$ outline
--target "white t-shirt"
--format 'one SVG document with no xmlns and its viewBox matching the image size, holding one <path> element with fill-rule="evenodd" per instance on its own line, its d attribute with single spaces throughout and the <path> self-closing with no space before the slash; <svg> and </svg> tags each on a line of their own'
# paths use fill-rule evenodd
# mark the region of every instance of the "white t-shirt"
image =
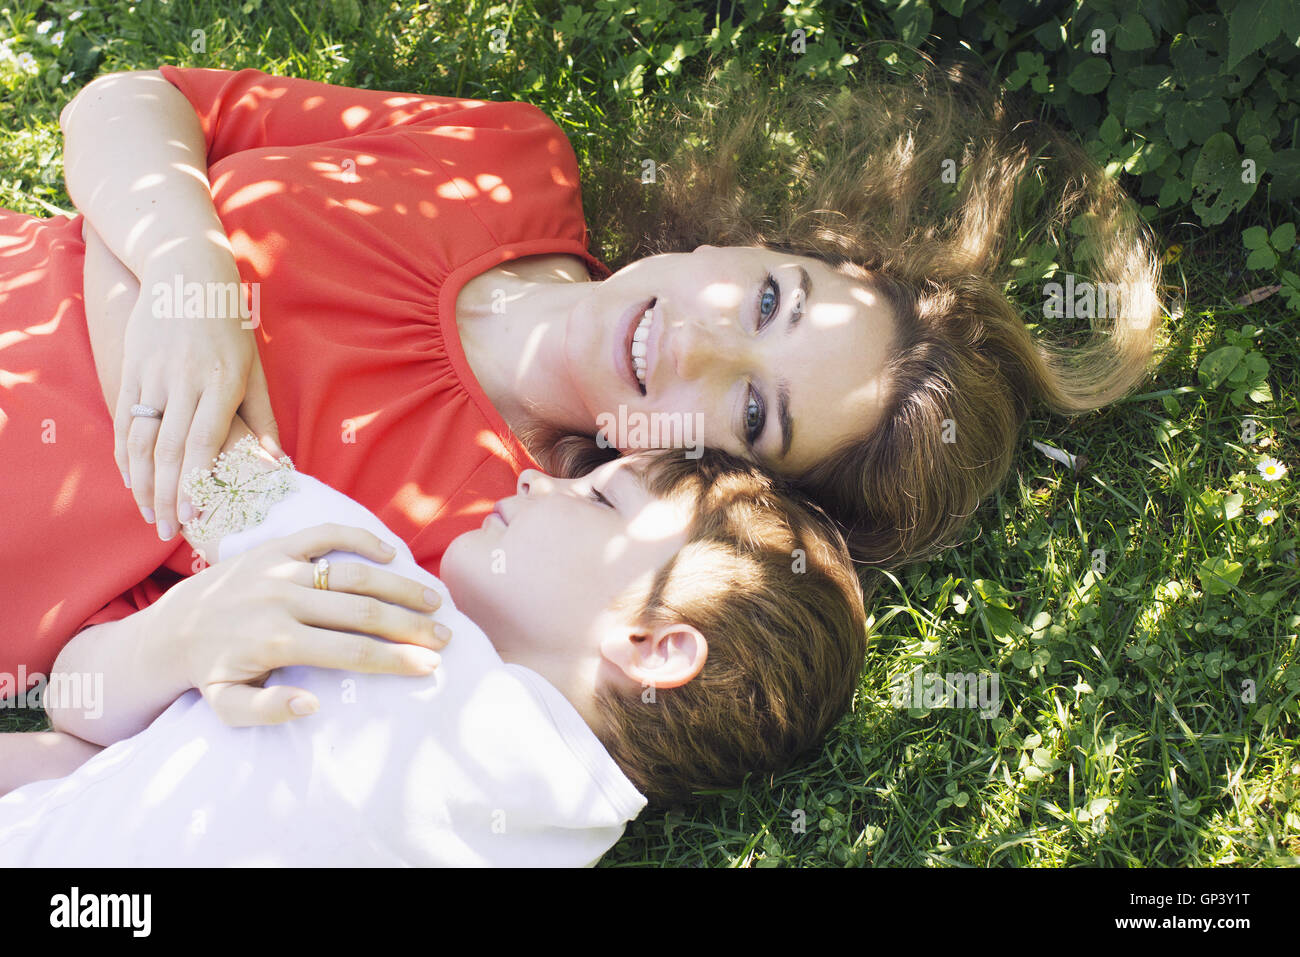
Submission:
<svg viewBox="0 0 1300 957">
<path fill-rule="evenodd" d="M 399 550 L 392 562 L 380 564 L 350 553 L 330 552 L 327 558 L 368 562 L 431 586 L 444 597 L 436 617 L 453 631 L 439 667 L 428 677 L 370 675 L 306 667 L 279 668 L 266 682 L 306 688 L 321 700 L 318 713 L 279 725 L 236 729 L 223 725 L 197 691 L 186 693 L 144 731 L 103 751 L 65 778 L 29 784 L 0 798 L 0 866 L 586 866 L 596 863 L 647 803 L 569 702 L 535 671 L 503 662 L 481 629 L 455 608 L 443 584 L 417 565 L 405 544 L 364 507 L 306 474 L 295 474 L 298 490 L 274 505 L 262 524 L 225 537 L 219 549 L 222 560 L 264 542 L 328 521 L 368 528 Z"/>
</svg>

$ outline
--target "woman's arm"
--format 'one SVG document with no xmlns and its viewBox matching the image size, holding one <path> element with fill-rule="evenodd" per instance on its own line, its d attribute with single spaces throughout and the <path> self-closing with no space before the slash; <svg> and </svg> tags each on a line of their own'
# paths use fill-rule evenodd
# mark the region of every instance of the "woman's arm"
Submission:
<svg viewBox="0 0 1300 957">
<path fill-rule="evenodd" d="M 176 280 L 228 284 L 241 281 L 232 248 L 213 205 L 207 174 L 206 142 L 190 101 L 155 70 L 103 76 L 90 83 L 65 108 L 60 118 L 65 138 L 65 174 L 68 193 L 106 249 L 147 290 Z M 146 521 L 157 521 L 160 538 L 169 540 L 189 514 L 177 501 L 180 476 L 216 456 L 237 408 L 243 408 L 250 426 L 275 442 L 275 427 L 253 336 L 237 316 L 157 316 L 148 299 L 132 298 L 135 308 L 114 314 L 121 327 L 116 333 L 133 337 L 136 344 L 126 347 L 127 367 L 113 370 L 120 383 L 106 398 L 115 423 L 115 456 Z M 133 419 L 127 410 L 137 401 L 163 409 L 164 419 Z"/>
<path fill-rule="evenodd" d="M 93 357 L 103 393 L 110 412 L 115 406 L 121 385 L 128 321 L 140 298 L 141 284 L 133 273 L 114 254 L 88 220 L 83 224 L 83 235 L 86 245 L 83 282 L 86 320 Z M 213 455 L 230 450 L 244 436 L 254 434 L 239 414 L 234 414 L 231 420 L 229 433 L 220 447 Z M 264 457 L 269 466 L 274 466 L 276 458 L 268 452 Z M 205 467 L 211 464 L 211 458 L 195 464 Z"/>
<path fill-rule="evenodd" d="M 66 105 L 59 119 L 65 140 L 65 175 L 68 194 L 116 257 L 137 277 L 171 279 L 172 272 L 190 267 L 196 273 L 221 272 L 237 280 L 232 248 L 215 210 L 207 176 L 206 143 L 196 115 L 187 99 L 155 70 L 104 75 L 91 82 Z"/>
</svg>

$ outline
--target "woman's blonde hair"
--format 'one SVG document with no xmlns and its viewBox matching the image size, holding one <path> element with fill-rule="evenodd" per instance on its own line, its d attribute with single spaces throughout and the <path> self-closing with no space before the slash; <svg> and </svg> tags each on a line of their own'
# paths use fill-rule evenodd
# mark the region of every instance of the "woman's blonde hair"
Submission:
<svg viewBox="0 0 1300 957">
<path fill-rule="evenodd" d="M 802 80 L 764 89 L 751 79 L 715 76 L 698 91 L 696 108 L 649 132 L 647 155 L 656 158 L 655 183 L 645 185 L 624 171 L 596 170 L 586 201 L 593 233 L 612 266 L 657 253 L 690 251 L 700 245 L 758 245 L 821 259 L 846 276 L 869 286 L 893 308 L 897 334 L 888 368 L 889 396 L 881 423 L 798 478 L 801 487 L 841 523 L 855 560 L 886 567 L 924 557 L 949 543 L 1010 467 L 1020 426 L 1035 398 L 1059 413 L 1074 414 L 1103 407 L 1130 392 L 1144 378 L 1163 343 L 1156 243 L 1121 188 L 1079 148 L 1041 122 L 1019 119 L 989 87 L 959 73 L 930 70 L 903 79 L 877 77 L 837 91 Z M 1084 330 L 1053 330 L 1053 340 L 1031 332 L 1008 292 L 1026 265 L 1016 257 L 1038 252 L 1037 284 L 1059 265 L 1096 289 L 1112 289 L 1113 314 L 1096 320 L 1086 342 L 1066 346 L 1060 336 Z M 544 464 L 560 474 L 580 474 L 612 453 L 595 448 L 591 437 L 536 435 L 545 441 Z"/>
</svg>

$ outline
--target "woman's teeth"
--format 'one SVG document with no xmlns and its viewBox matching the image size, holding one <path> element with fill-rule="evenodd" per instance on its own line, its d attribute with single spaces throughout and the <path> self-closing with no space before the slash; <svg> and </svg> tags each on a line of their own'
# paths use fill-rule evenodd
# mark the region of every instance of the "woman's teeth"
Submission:
<svg viewBox="0 0 1300 957">
<path fill-rule="evenodd" d="M 644 390 L 647 367 L 646 356 L 647 349 L 646 345 L 653 316 L 653 311 L 648 309 L 644 314 L 634 333 L 631 348 L 632 360 L 636 376 Z"/>
</svg>

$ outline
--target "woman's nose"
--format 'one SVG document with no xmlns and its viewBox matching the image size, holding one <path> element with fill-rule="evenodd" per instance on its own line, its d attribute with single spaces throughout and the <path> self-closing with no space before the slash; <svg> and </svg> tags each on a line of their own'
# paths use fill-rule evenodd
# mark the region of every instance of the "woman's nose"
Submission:
<svg viewBox="0 0 1300 957">
<path fill-rule="evenodd" d="M 708 370 L 728 361 L 732 351 L 724 345 L 727 338 L 716 325 L 700 321 L 689 321 L 675 329 L 672 341 L 673 360 L 679 378 L 686 380 L 698 378 Z"/>
</svg>

